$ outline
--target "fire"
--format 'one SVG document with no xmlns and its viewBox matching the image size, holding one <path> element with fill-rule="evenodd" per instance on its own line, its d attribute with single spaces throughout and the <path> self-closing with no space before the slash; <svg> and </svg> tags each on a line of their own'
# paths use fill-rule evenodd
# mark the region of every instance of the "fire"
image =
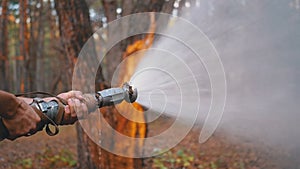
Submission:
<svg viewBox="0 0 300 169">
<path fill-rule="evenodd" d="M 116 130 L 121 132 L 126 135 L 130 137 L 134 137 L 145 138 L 146 136 L 146 126 L 144 114 L 144 109 L 141 105 L 137 103 L 130 104 L 122 102 L 118 107 L 118 110 L 122 113 L 118 114 L 118 124 Z M 143 52 L 137 52 L 139 51 L 150 48 L 153 42 L 155 34 L 153 33 L 148 33 L 143 39 L 137 40 L 132 44 L 127 46 L 126 50 L 123 54 L 123 59 L 126 58 L 127 60 L 125 64 L 126 70 L 122 71 L 122 79 L 120 79 L 120 84 L 126 81 L 129 81 L 131 77 L 134 73 L 137 65 L 139 61 L 143 56 Z M 154 32 L 156 27 L 154 14 L 150 14 L 151 24 L 148 32 Z M 143 146 L 143 141 L 141 141 L 139 146 Z"/>
<path fill-rule="evenodd" d="M 135 41 L 135 42 L 127 47 L 125 52 L 123 56 L 123 58 L 124 58 L 140 50 L 149 48 L 149 46 L 150 48 L 153 42 L 154 36 L 154 34 L 152 33 L 150 34 L 148 34 L 145 39 Z"/>
<path fill-rule="evenodd" d="M 142 112 L 144 111 L 144 108 L 138 103 L 135 102 L 131 104 L 133 105 L 133 106 L 137 111 Z"/>
<path fill-rule="evenodd" d="M 126 50 L 123 55 L 123 58 L 127 58 L 125 57 L 129 56 L 135 52 L 139 51 L 140 50 L 147 49 L 152 46 L 154 38 L 154 33 L 150 33 L 143 39 L 135 41 L 133 44 L 127 46 Z M 149 32 L 155 32 L 156 27 L 155 18 L 154 14 L 150 14 L 150 18 L 151 24 L 149 30 Z"/>
</svg>

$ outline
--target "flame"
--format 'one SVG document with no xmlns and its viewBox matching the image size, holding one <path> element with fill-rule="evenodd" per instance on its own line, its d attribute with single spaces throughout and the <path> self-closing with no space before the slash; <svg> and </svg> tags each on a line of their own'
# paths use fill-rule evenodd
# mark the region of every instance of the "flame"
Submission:
<svg viewBox="0 0 300 169">
<path fill-rule="evenodd" d="M 138 103 L 135 102 L 131 104 L 133 105 L 133 106 L 137 111 L 142 112 L 144 111 L 144 108 Z"/>
<path fill-rule="evenodd" d="M 119 105 L 119 110 L 122 111 L 122 115 L 118 113 L 118 124 L 116 130 L 119 131 L 128 136 L 133 137 L 146 138 L 146 127 L 145 118 L 143 113 L 145 109 L 141 105 L 135 102 L 130 105 L 124 102 Z M 131 77 L 134 73 L 137 65 L 139 61 L 143 56 L 143 52 L 136 52 L 142 50 L 147 49 L 152 46 L 155 36 L 154 32 L 156 27 L 155 20 L 155 15 L 150 13 L 150 19 L 151 23 L 148 32 L 152 32 L 154 33 L 148 33 L 143 39 L 137 40 L 132 44 L 128 45 L 123 55 L 123 59 L 125 58 L 127 59 L 125 67 L 126 68 L 122 73 L 122 79 L 120 79 L 120 85 L 124 82 L 129 81 Z M 130 117 L 133 121 L 127 119 L 123 115 Z M 143 146 L 143 142 L 141 141 L 139 146 Z"/>
<path fill-rule="evenodd" d="M 154 33 L 150 33 L 143 39 L 135 41 L 133 44 L 127 46 L 126 50 L 123 55 L 123 58 L 127 58 L 125 57 L 129 56 L 135 52 L 139 51 L 140 50 L 147 49 L 152 46 L 155 35 Z M 156 26 L 154 13 L 153 15 L 151 12 L 150 16 L 151 26 L 150 24 L 149 32 L 155 32 Z"/>
</svg>

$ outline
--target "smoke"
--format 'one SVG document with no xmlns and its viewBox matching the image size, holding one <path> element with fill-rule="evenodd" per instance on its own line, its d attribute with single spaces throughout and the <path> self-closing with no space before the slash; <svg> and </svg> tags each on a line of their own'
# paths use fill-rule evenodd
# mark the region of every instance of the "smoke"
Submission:
<svg viewBox="0 0 300 169">
<path fill-rule="evenodd" d="M 280 146 L 296 156 L 300 151 L 300 132 L 299 128 L 300 112 L 300 88 L 300 11 L 296 6 L 294 1 L 270 0 L 241 0 L 219 1 L 202 0 L 200 6 L 193 9 L 184 9 L 184 17 L 201 29 L 211 41 L 219 54 L 223 64 L 227 83 L 227 97 L 225 109 L 219 128 L 223 130 L 230 135 L 239 135 L 270 146 Z M 155 67 L 162 68 L 174 76 L 179 85 L 184 92 L 180 92 L 188 103 L 184 106 L 201 105 L 198 116 L 198 121 L 203 122 L 208 112 L 211 96 L 211 89 L 207 71 L 199 59 L 194 56 L 187 47 L 171 38 L 161 36 L 154 44 L 153 48 L 166 49 L 177 56 L 183 57 L 177 58 L 162 50 L 149 51 L 138 67 L 137 72 L 146 67 Z M 176 116 L 180 99 L 176 84 L 169 75 L 160 72 L 152 73 L 139 80 L 133 80 L 134 85 L 143 90 L 140 95 L 149 94 L 148 88 L 152 88 L 152 103 L 148 103 L 147 98 L 139 98 L 139 102 L 156 110 L 165 112 L 170 115 Z M 203 39 L 194 39 L 193 33 L 175 24 L 177 35 L 188 36 L 191 40 L 198 41 L 199 46 L 203 46 Z M 188 109 L 183 116 L 188 120 L 193 119 L 194 115 Z M 169 90 L 157 90 L 153 92 L 153 88 L 159 88 L 160 85 Z M 193 78 L 196 79 L 199 91 L 195 89 Z M 201 97 L 200 102 L 196 101 L 198 92 Z M 169 100 L 164 105 L 160 103 L 165 100 Z"/>
</svg>

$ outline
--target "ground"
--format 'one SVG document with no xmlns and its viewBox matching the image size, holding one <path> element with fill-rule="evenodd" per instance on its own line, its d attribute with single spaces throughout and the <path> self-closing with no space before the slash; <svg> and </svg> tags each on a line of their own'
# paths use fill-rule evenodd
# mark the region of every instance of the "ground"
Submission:
<svg viewBox="0 0 300 169">
<path fill-rule="evenodd" d="M 196 126 L 180 144 L 171 150 L 161 155 L 154 158 L 149 158 L 144 160 L 144 168 L 156 168 L 160 169 L 175 168 L 188 168 L 211 169 L 270 169 L 285 168 L 297 169 L 297 166 L 286 159 L 286 155 L 283 155 L 284 153 L 265 147 L 262 145 L 256 145 L 246 141 L 234 142 L 229 140 L 219 131 L 204 144 L 199 144 L 198 141 L 199 130 Z M 0 142 L 0 168 L 12 169 L 25 168 L 76 168 L 77 163 L 76 154 L 76 145 L 77 143 L 75 127 L 73 126 L 62 127 L 59 135 L 53 137 L 47 136 L 45 132 L 41 132 L 33 136 L 20 138 L 14 141 L 7 141 Z"/>
<path fill-rule="evenodd" d="M 75 126 L 68 126 L 64 127 L 60 127 L 60 132 L 58 135 L 51 137 L 47 135 L 44 131 L 36 134 L 30 137 L 24 137 L 11 141 L 6 140 L 0 143 L 0 150 L 1 148 L 0 157 L 0 168 L 10 169 L 27 168 L 74 168 L 76 165 L 76 148 L 77 142 Z"/>
</svg>

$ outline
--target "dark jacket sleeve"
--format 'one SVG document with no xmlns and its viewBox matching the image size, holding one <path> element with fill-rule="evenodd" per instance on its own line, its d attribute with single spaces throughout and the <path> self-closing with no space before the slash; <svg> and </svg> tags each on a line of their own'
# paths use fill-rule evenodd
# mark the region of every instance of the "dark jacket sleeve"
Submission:
<svg viewBox="0 0 300 169">
<path fill-rule="evenodd" d="M 3 91 L 0 90 L 0 116 L 6 119 L 8 119 L 12 118 L 15 114 L 17 109 L 21 103 L 21 100 L 20 100 L 12 94 L 7 92 Z"/>
</svg>

